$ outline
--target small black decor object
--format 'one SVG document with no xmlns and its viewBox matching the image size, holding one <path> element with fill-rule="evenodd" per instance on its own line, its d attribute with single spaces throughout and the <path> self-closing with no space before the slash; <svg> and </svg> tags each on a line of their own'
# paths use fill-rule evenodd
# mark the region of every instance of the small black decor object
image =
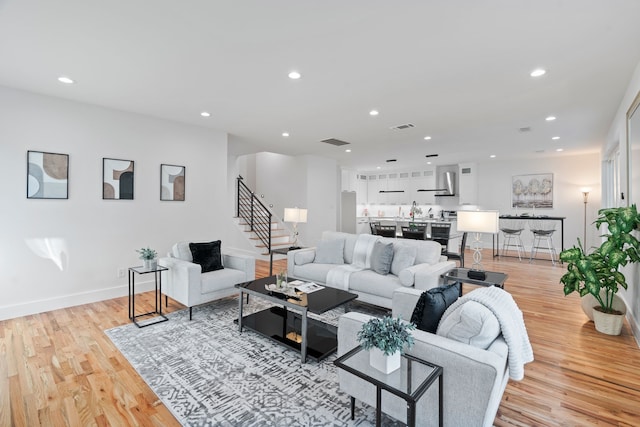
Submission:
<svg viewBox="0 0 640 427">
<path fill-rule="evenodd" d="M 470 269 L 467 274 L 468 278 L 476 280 L 484 280 L 486 279 L 486 275 L 485 271 Z"/>
</svg>

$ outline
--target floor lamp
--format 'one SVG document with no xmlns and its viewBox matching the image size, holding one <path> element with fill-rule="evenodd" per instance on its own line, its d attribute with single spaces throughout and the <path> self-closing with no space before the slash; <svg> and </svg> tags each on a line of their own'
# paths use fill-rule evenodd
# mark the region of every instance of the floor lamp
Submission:
<svg viewBox="0 0 640 427">
<path fill-rule="evenodd" d="M 469 232 L 474 233 L 474 240 L 471 244 L 471 247 L 474 251 L 473 258 L 474 262 L 468 273 L 468 277 L 477 280 L 486 280 L 486 274 L 482 267 L 481 260 L 482 256 L 481 252 L 482 248 L 481 234 L 484 233 L 496 234 L 499 229 L 499 211 L 458 211 L 457 216 L 457 231 L 462 232 Z"/>
<path fill-rule="evenodd" d="M 586 251 L 587 249 L 586 235 L 587 219 L 587 205 L 588 201 L 589 189 L 587 188 L 583 188 L 582 190 L 584 206 L 584 221 L 583 242 L 583 250 Z"/>
<path fill-rule="evenodd" d="M 292 245 L 289 249 L 298 249 L 297 242 L 298 238 L 297 223 L 307 223 L 307 210 L 295 207 L 293 208 L 285 208 L 284 213 L 284 222 L 288 222 L 293 223 L 293 241 Z"/>
</svg>

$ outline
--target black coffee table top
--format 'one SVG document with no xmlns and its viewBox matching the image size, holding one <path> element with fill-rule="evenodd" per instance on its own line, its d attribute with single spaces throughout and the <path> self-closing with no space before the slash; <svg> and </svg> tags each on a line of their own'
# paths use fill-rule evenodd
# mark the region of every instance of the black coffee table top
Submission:
<svg viewBox="0 0 640 427">
<path fill-rule="evenodd" d="M 300 302 L 293 299 L 287 299 L 287 302 L 302 306 L 306 306 L 309 311 L 316 314 L 321 314 L 327 311 L 342 305 L 357 298 L 357 294 L 351 293 L 343 290 L 321 285 L 325 288 L 308 294 L 300 294 Z M 263 295 L 273 297 L 274 293 L 265 289 L 265 285 L 276 283 L 276 276 L 272 276 L 263 278 L 236 285 L 237 288 L 244 288 Z"/>
</svg>

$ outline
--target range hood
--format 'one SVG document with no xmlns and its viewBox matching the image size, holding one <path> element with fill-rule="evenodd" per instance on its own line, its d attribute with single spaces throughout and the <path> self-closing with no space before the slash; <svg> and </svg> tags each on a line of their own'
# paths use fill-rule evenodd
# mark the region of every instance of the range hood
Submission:
<svg viewBox="0 0 640 427">
<path fill-rule="evenodd" d="M 452 197 L 456 195 L 456 173 L 451 171 L 447 171 L 442 173 L 439 177 L 439 181 L 435 189 L 418 189 L 417 192 L 436 192 L 435 196 L 443 196 Z"/>
</svg>

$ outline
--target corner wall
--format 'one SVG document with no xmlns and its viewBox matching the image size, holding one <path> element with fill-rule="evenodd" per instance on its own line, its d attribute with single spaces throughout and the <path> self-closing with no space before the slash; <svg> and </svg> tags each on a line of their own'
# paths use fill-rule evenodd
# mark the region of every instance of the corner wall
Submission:
<svg viewBox="0 0 640 427">
<path fill-rule="evenodd" d="M 0 205 L 1 236 L 0 243 L 0 281 L 3 291 L 0 303 L 0 319 L 24 315 L 126 295 L 128 278 L 117 278 L 117 270 L 141 264 L 134 249 L 151 246 L 163 257 L 175 241 L 218 239 L 228 241 L 235 230 L 232 207 L 227 206 L 227 133 L 35 94 L 0 87 L 0 168 L 3 172 L 0 188 L 3 199 Z M 26 198 L 26 150 L 44 151 L 69 154 L 69 200 L 39 200 Z M 102 200 L 102 157 L 135 160 L 134 200 Z M 162 163 L 186 166 L 186 202 L 159 201 L 160 167 Z M 28 247 L 28 243 L 46 248 L 53 243 L 60 251 L 61 269 L 50 259 L 41 257 Z M 150 279 L 144 276 L 137 276 L 136 281 L 142 291 Z"/>
</svg>

